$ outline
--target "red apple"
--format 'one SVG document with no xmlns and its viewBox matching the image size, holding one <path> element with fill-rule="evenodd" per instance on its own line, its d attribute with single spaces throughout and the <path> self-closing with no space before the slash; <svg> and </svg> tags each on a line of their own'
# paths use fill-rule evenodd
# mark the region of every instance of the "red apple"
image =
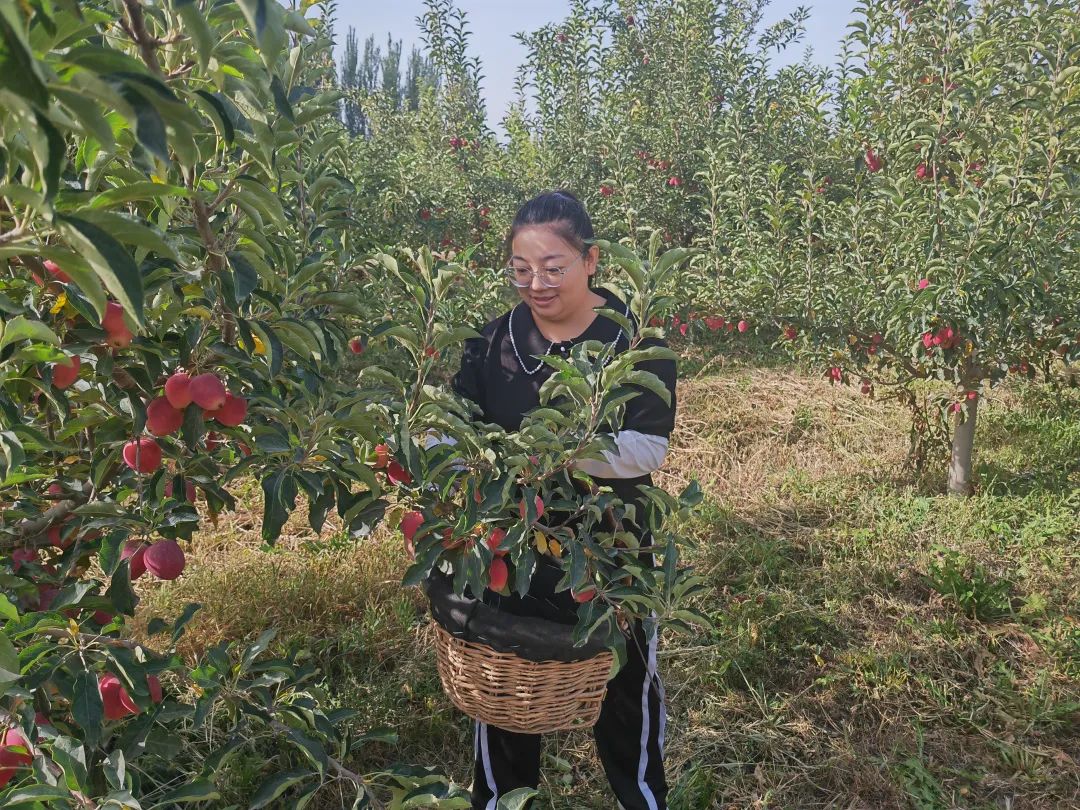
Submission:
<svg viewBox="0 0 1080 810">
<path fill-rule="evenodd" d="M 134 580 L 140 577 L 146 570 L 145 560 L 146 544 L 137 540 L 128 540 L 123 547 L 121 554 L 121 560 L 129 560 L 130 580 Z"/>
<path fill-rule="evenodd" d="M 125 444 L 123 450 L 123 459 L 130 468 L 142 473 L 151 473 L 155 471 L 161 466 L 162 456 L 161 448 L 154 439 L 147 437 L 140 437 L 139 439 L 130 441 Z"/>
<path fill-rule="evenodd" d="M 184 412 L 174 407 L 166 397 L 157 397 L 147 407 L 146 425 L 149 432 L 157 436 L 169 435 L 179 430 L 183 423 L 184 417 Z"/>
<path fill-rule="evenodd" d="M 77 379 L 81 364 L 81 358 L 77 355 L 71 355 L 66 362 L 60 362 L 53 364 L 52 380 L 55 387 L 62 390 L 68 388 Z"/>
<path fill-rule="evenodd" d="M 867 168 L 870 173 L 875 173 L 881 170 L 883 164 L 881 159 L 872 149 L 867 149 L 865 153 L 865 160 Z"/>
<path fill-rule="evenodd" d="M 410 559 L 415 558 L 415 550 L 414 539 L 416 534 L 423 522 L 423 517 L 421 513 L 414 511 L 404 514 L 401 522 L 400 527 L 404 536 L 404 543 L 405 549 Z"/>
<path fill-rule="evenodd" d="M 214 373 L 204 373 L 191 378 L 189 388 L 192 401 L 205 410 L 212 411 L 219 409 L 225 402 L 227 392 L 221 380 Z"/>
<path fill-rule="evenodd" d="M 506 586 L 508 579 L 508 568 L 505 560 L 501 557 L 495 557 L 492 561 L 489 570 L 489 587 L 495 591 L 502 591 Z"/>
<path fill-rule="evenodd" d="M 740 320 L 737 325 L 737 328 L 740 333 L 745 333 L 749 328 L 749 323 L 744 320 Z"/>
<path fill-rule="evenodd" d="M 104 673 L 99 679 L 98 685 L 104 709 L 104 713 L 107 720 L 117 720 L 139 713 L 138 707 L 116 675 L 112 673 Z"/>
<path fill-rule="evenodd" d="M 384 443 L 382 443 L 375 446 L 374 450 L 375 456 L 374 469 L 383 469 L 387 467 L 390 459 L 390 449 L 388 445 Z"/>
<path fill-rule="evenodd" d="M 187 372 L 177 371 L 168 378 L 164 386 L 164 396 L 174 408 L 182 410 L 188 406 L 192 400 L 190 389 L 191 377 Z"/>
<path fill-rule="evenodd" d="M 537 519 L 541 518 L 544 514 L 545 506 L 543 501 L 539 495 L 535 495 L 535 506 Z M 519 504 L 519 515 L 522 520 L 526 520 L 527 512 L 525 501 L 521 501 Z"/>
<path fill-rule="evenodd" d="M 30 752 L 31 746 L 20 728 L 10 727 L 5 729 L 0 737 L 0 788 L 7 784 L 15 775 L 17 769 L 30 766 L 33 761 L 33 756 Z"/>
<path fill-rule="evenodd" d="M 364 349 L 363 340 L 359 337 L 350 338 L 348 345 L 351 352 L 358 355 L 363 353 Z"/>
<path fill-rule="evenodd" d="M 71 280 L 69 275 L 65 272 L 54 262 L 50 260 L 45 260 L 43 263 L 45 270 L 58 281 L 64 283 L 69 283 Z"/>
<path fill-rule="evenodd" d="M 42 583 L 37 586 L 37 610 L 48 611 L 60 590 L 58 586 Z"/>
<path fill-rule="evenodd" d="M 101 325 L 103 330 L 109 333 L 113 333 L 123 331 L 127 331 L 127 327 L 123 318 L 123 308 L 118 302 L 110 301 L 106 305 L 106 309 L 101 321 Z"/>
<path fill-rule="evenodd" d="M 116 614 L 103 610 L 97 610 L 92 615 L 93 620 L 100 625 L 105 626 L 112 622 L 112 621 Z"/>
<path fill-rule="evenodd" d="M 197 492 L 194 484 L 189 480 L 185 479 L 184 484 L 185 499 L 190 503 L 194 503 L 197 496 Z M 174 491 L 173 482 L 171 479 L 165 483 L 164 494 L 168 497 L 172 497 Z"/>
<path fill-rule="evenodd" d="M 47 530 L 47 536 L 52 546 L 62 549 L 70 547 L 74 541 L 74 535 L 69 536 L 66 541 L 63 538 L 63 529 L 62 524 L 55 524 Z M 68 522 L 71 518 L 69 515 L 62 523 Z"/>
<path fill-rule="evenodd" d="M 12 564 L 13 571 L 16 572 L 26 563 L 40 563 L 40 551 L 35 547 L 15 548 L 11 553 Z"/>
<path fill-rule="evenodd" d="M 163 690 L 159 678 L 155 675 L 151 674 L 147 676 L 147 684 L 150 695 L 151 701 L 156 704 L 161 703 L 163 699 Z"/>
<path fill-rule="evenodd" d="M 183 572 L 186 562 L 184 552 L 176 540 L 164 539 L 154 543 L 145 551 L 144 558 L 146 569 L 157 578 L 164 580 L 174 580 Z"/>
<path fill-rule="evenodd" d="M 794 340 L 797 336 L 797 330 L 792 326 L 788 326 L 784 331 L 784 336 L 789 340 Z"/>
<path fill-rule="evenodd" d="M 391 460 L 386 467 L 387 476 L 391 484 L 399 485 L 402 484 L 407 485 L 412 482 L 412 478 L 409 472 L 402 467 L 396 460 Z"/>
<path fill-rule="evenodd" d="M 411 511 L 403 515 L 400 525 L 401 531 L 408 541 L 412 541 L 423 522 L 423 516 L 421 512 L 417 511 Z"/>
<path fill-rule="evenodd" d="M 214 419 L 224 426 L 235 427 L 242 424 L 247 414 L 247 400 L 227 392 L 224 404 L 216 410 L 208 413 L 206 417 Z"/>
<path fill-rule="evenodd" d="M 572 595 L 575 601 L 579 603 L 584 603 L 593 599 L 596 594 L 596 589 L 593 587 L 588 587 L 576 592 L 572 592 Z"/>
<path fill-rule="evenodd" d="M 606 185 L 601 185 L 599 191 L 600 195 L 604 197 L 608 197 L 614 194 L 614 188 L 610 186 Z"/>
<path fill-rule="evenodd" d="M 487 539 L 487 543 L 490 550 L 498 557 L 502 557 L 507 554 L 507 550 L 500 550 L 499 547 L 508 532 L 501 528 L 496 528 L 492 530 Z"/>
<path fill-rule="evenodd" d="M 134 338 L 133 333 L 125 327 L 118 330 L 107 333 L 107 337 L 105 343 L 110 347 L 115 349 L 128 347 Z"/>
<path fill-rule="evenodd" d="M 208 432 L 205 437 L 205 448 L 207 452 L 212 452 L 218 448 L 221 443 L 219 434 L 212 432 Z"/>
</svg>

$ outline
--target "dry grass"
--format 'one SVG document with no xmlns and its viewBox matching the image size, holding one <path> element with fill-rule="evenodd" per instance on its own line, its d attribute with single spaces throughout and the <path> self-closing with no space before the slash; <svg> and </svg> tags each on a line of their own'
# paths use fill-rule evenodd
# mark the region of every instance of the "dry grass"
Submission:
<svg viewBox="0 0 1080 810">
<path fill-rule="evenodd" d="M 1080 805 L 1080 623 L 1077 619 L 1080 472 L 1068 462 L 1080 456 L 1079 403 L 1074 398 L 1049 408 L 1045 399 L 1020 390 L 996 398 L 983 409 L 979 457 L 988 485 L 968 502 L 942 497 L 931 483 L 902 479 L 899 472 L 907 447 L 907 424 L 901 411 L 789 370 L 735 367 L 680 384 L 678 425 L 661 484 L 675 490 L 696 476 L 708 496 L 700 517 L 685 527 L 690 559 L 716 587 L 704 606 L 716 625 L 694 637 L 669 637 L 660 658 L 669 696 L 668 766 L 672 808 L 1062 808 Z M 419 595 L 398 585 L 404 566 L 398 539 L 379 534 L 355 548 L 329 529 L 316 539 L 296 515 L 274 551 L 260 548 L 257 510 L 229 516 L 196 539 L 184 579 L 145 591 L 141 616 L 172 613 L 187 600 L 205 604 L 188 631 L 187 651 L 276 624 L 283 641 L 302 643 L 318 658 L 334 700 L 362 708 L 361 725 L 393 724 L 403 737 L 394 759 L 438 765 L 461 783 L 469 783 L 470 728 L 440 692 Z M 613 807 L 588 734 L 571 732 L 547 739 L 542 806 L 567 809 Z M 972 617 L 959 601 L 928 585 L 927 575 L 946 547 L 963 555 L 948 571 L 978 589 L 1007 580 L 1007 615 L 990 621 Z M 377 767 L 377 756 L 358 766 Z"/>
</svg>

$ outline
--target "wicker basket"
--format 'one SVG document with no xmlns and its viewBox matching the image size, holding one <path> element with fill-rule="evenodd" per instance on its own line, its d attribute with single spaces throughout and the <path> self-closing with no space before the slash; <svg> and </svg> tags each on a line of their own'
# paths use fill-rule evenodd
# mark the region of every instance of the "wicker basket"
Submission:
<svg viewBox="0 0 1080 810">
<path fill-rule="evenodd" d="M 572 643 L 573 627 L 539 618 L 508 616 L 477 600 L 453 594 L 448 579 L 435 575 L 424 584 L 432 606 L 437 666 L 443 688 L 455 706 L 472 718 L 511 732 L 537 734 L 596 725 L 614 660 L 611 650 L 594 638 L 577 648 Z"/>
<path fill-rule="evenodd" d="M 604 652 L 585 660 L 573 662 L 551 661 L 533 662 L 511 653 L 498 652 L 486 645 L 456 638 L 435 622 L 437 666 L 444 690 L 457 707 L 468 716 L 505 730 L 521 733 L 538 734 L 596 725 L 604 698 L 613 658 L 612 652 Z"/>
</svg>

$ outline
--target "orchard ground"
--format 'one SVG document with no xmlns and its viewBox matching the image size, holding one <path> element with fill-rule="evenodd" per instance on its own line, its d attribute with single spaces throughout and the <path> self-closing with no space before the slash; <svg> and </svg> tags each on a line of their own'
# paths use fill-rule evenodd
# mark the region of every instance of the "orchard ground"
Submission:
<svg viewBox="0 0 1080 810">
<path fill-rule="evenodd" d="M 696 476 L 708 495 L 700 517 L 687 527 L 688 557 L 715 587 L 706 607 L 717 627 L 696 637 L 666 637 L 660 664 L 670 701 L 667 747 L 672 809 L 822 807 L 927 808 L 1062 808 L 1080 805 L 1080 415 L 1080 393 L 1023 386 L 998 390 L 987 400 L 978 428 L 979 493 L 968 500 L 944 497 L 941 469 L 918 479 L 903 472 L 908 422 L 905 414 L 795 369 L 727 359 L 702 367 L 691 348 L 682 366 L 678 427 L 660 484 L 674 490 Z M 398 585 L 406 563 L 400 534 L 382 531 L 359 547 L 329 529 L 317 538 L 296 514 L 275 550 L 260 543 L 258 489 L 241 496 L 246 507 L 196 536 L 185 577 L 174 583 L 142 583 L 140 617 L 175 614 L 190 600 L 205 605 L 185 636 L 187 651 L 277 625 L 277 644 L 306 647 L 323 672 L 329 702 L 361 708 L 358 727 L 391 726 L 400 733 L 400 744 L 367 749 L 371 758 L 353 765 L 365 772 L 393 760 L 435 764 L 462 784 L 470 782 L 471 725 L 441 693 L 422 596 Z M 547 738 L 540 807 L 607 809 L 613 804 L 587 731 Z M 239 799 L 257 783 L 265 760 L 248 756 L 229 764 L 222 798 Z M 321 806 L 336 807 L 336 796 L 325 795 Z"/>
</svg>

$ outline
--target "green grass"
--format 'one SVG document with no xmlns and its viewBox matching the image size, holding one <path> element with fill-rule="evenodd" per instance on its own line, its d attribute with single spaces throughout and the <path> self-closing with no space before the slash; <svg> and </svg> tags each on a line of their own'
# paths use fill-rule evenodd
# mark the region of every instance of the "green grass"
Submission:
<svg viewBox="0 0 1080 810">
<path fill-rule="evenodd" d="M 917 481 L 899 475 L 908 437 L 903 414 L 789 369 L 734 366 L 681 386 L 679 423 L 662 483 L 674 489 L 696 476 L 708 495 L 697 517 L 684 527 L 688 558 L 714 586 L 702 606 L 715 625 L 690 636 L 666 636 L 660 663 L 669 697 L 668 764 L 672 808 L 1067 808 L 1080 804 L 1080 409 L 1080 398 L 1027 388 L 991 397 L 981 410 L 976 448 L 981 487 L 966 501 L 940 494 L 940 470 Z M 398 747 L 374 747 L 356 767 L 369 770 L 393 760 L 437 765 L 463 785 L 470 782 L 471 727 L 441 693 L 421 598 L 397 584 L 404 567 L 399 538 L 380 536 L 360 549 L 295 528 L 273 554 L 259 550 L 252 515 L 239 513 L 196 540 L 191 571 L 181 581 L 144 593 L 144 612 L 167 613 L 194 599 L 207 606 L 191 627 L 190 649 L 277 623 L 283 643 L 302 643 L 320 663 L 332 701 L 361 708 L 358 726 L 392 725 L 401 733 Z M 551 735 L 546 742 L 541 808 L 613 808 L 588 732 Z"/>
</svg>

